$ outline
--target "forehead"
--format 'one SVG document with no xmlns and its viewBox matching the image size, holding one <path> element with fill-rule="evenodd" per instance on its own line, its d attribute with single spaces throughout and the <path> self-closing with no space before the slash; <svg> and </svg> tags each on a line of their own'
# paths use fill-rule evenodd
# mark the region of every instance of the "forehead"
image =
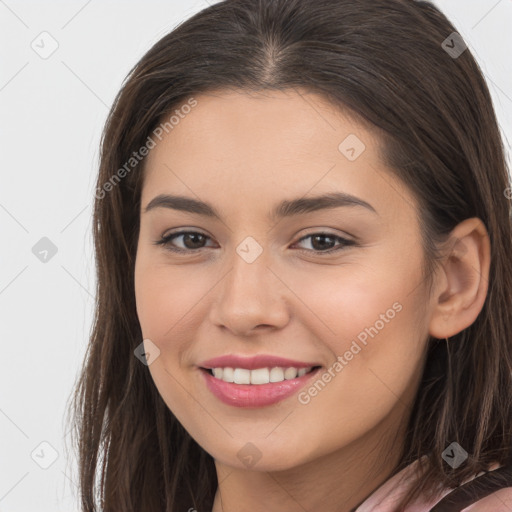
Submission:
<svg viewBox="0 0 512 512">
<path fill-rule="evenodd" d="M 266 152 L 258 152 L 259 158 L 263 158 L 271 150 L 273 155 L 293 156 L 286 152 L 296 146 L 294 152 L 298 155 L 311 149 L 318 138 L 325 142 L 320 149 L 329 149 L 337 156 L 339 143 L 349 134 L 354 132 L 370 146 L 377 146 L 379 141 L 374 135 L 355 120 L 355 116 L 351 116 L 348 110 L 343 111 L 318 94 L 298 89 L 290 89 L 283 91 L 266 91 L 256 92 L 239 90 L 229 91 L 224 90 L 208 92 L 195 98 L 196 105 L 178 119 L 175 115 L 174 126 L 168 128 L 163 140 L 157 147 L 177 150 L 177 146 L 197 144 L 198 149 L 205 151 L 220 143 L 226 148 L 232 148 L 232 153 L 224 154 L 224 158 L 245 154 L 264 145 Z M 161 153 L 158 149 L 152 153 Z M 178 105 L 175 110 L 181 110 Z"/>
<path fill-rule="evenodd" d="M 391 200 L 391 206 L 397 207 L 405 200 L 411 205 L 413 201 L 405 186 L 387 172 L 379 155 L 380 141 L 376 134 L 318 94 L 300 90 L 254 92 L 240 91 L 215 91 L 193 97 L 197 103 L 178 119 L 147 156 L 143 193 L 143 205 L 157 193 L 173 192 L 202 197 L 218 196 L 219 201 L 228 193 L 233 200 L 233 193 L 262 200 L 266 198 L 273 203 L 287 196 L 294 197 L 312 192 L 318 193 L 341 191 L 358 196 L 375 205 Z"/>
</svg>

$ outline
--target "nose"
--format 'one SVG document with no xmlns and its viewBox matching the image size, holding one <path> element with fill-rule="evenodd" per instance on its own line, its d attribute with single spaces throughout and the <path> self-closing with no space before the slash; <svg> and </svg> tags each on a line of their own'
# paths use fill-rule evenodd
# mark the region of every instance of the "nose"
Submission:
<svg viewBox="0 0 512 512">
<path fill-rule="evenodd" d="M 232 258 L 232 267 L 224 276 L 215 288 L 217 295 L 214 300 L 210 312 L 210 320 L 215 326 L 228 328 L 235 336 L 250 336 L 254 330 L 271 329 L 283 328 L 289 320 L 289 302 L 286 297 L 288 289 L 275 271 L 270 268 L 270 263 L 266 250 L 250 263 L 236 252 Z"/>
</svg>

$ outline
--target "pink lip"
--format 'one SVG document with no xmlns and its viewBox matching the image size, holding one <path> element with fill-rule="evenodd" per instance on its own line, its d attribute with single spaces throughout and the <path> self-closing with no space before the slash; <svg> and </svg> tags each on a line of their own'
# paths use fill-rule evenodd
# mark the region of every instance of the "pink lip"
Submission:
<svg viewBox="0 0 512 512">
<path fill-rule="evenodd" d="M 294 367 L 299 369 L 321 365 L 319 363 L 311 362 L 302 362 L 270 355 L 261 354 L 251 357 L 245 357 L 234 355 L 227 355 L 214 358 L 203 362 L 197 366 L 208 369 L 229 367 L 234 368 L 253 369 L 264 368 L 281 367 L 285 368 Z"/>
<path fill-rule="evenodd" d="M 208 388 L 219 400 L 228 405 L 247 408 L 252 407 L 261 407 L 270 405 L 278 402 L 292 395 L 301 388 L 305 386 L 307 382 L 322 369 L 318 368 L 303 376 L 281 382 L 257 385 L 229 383 L 215 377 L 206 370 L 202 369 L 200 371 L 203 375 Z"/>
</svg>

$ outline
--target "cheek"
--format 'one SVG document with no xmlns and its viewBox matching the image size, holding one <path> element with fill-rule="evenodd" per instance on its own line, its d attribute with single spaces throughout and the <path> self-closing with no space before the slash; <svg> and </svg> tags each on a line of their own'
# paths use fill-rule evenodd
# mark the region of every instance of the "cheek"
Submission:
<svg viewBox="0 0 512 512">
<path fill-rule="evenodd" d="M 198 436 L 196 421 L 190 420 L 201 416 L 197 401 L 188 393 L 183 391 L 187 386 L 180 362 L 191 338 L 190 334 L 194 328 L 190 322 L 195 320 L 194 307 L 209 288 L 187 277 L 188 273 L 182 268 L 172 271 L 168 265 L 155 262 L 138 255 L 135 271 L 135 292 L 138 317 L 144 339 L 150 339 L 160 350 L 159 356 L 148 367 L 152 379 L 160 395 L 167 406 L 192 435 Z"/>
<path fill-rule="evenodd" d="M 351 418 L 362 418 L 380 411 L 383 415 L 401 395 L 408 393 L 411 384 L 417 376 L 423 359 L 424 340 L 428 333 L 427 318 L 422 288 L 415 283 L 421 282 L 421 273 L 412 258 L 409 263 L 390 265 L 353 265 L 330 275 L 308 274 L 295 284 L 294 291 L 308 307 L 300 316 L 300 323 L 316 336 L 319 349 L 327 347 L 331 355 L 330 367 L 334 376 L 324 388 L 320 385 L 322 398 L 314 399 L 318 403 L 343 403 L 351 412 Z M 306 391 L 305 401 L 317 395 L 315 390 L 310 394 Z"/>
<path fill-rule="evenodd" d="M 378 289 L 371 294 L 364 292 L 351 294 L 347 289 L 347 296 L 339 290 L 328 302 L 336 302 L 337 306 L 330 317 L 330 326 L 337 334 L 322 338 L 322 343 L 328 346 L 332 353 L 332 362 L 322 374 L 299 394 L 299 412 L 303 426 L 310 432 L 317 433 L 311 437 L 317 445 L 311 447 L 314 453 L 328 453 L 356 440 L 365 432 L 373 429 L 386 418 L 393 417 L 398 421 L 400 415 L 409 411 L 421 373 L 423 341 L 418 319 L 417 297 L 407 296 L 410 290 L 405 287 L 406 291 Z M 288 440 L 296 436 L 300 444 L 300 435 L 290 425 L 282 425 L 282 436 Z"/>
<path fill-rule="evenodd" d="M 405 307 L 416 299 L 411 292 L 411 283 L 417 278 L 415 269 L 402 266 L 399 272 L 390 271 L 392 267 L 370 263 L 363 265 L 355 262 L 347 266 L 343 265 L 338 268 L 332 266 L 323 268 L 310 272 L 302 272 L 299 279 L 286 276 L 283 280 L 293 284 L 293 292 L 298 299 L 294 312 L 299 322 L 315 332 L 318 339 L 327 344 L 338 354 L 344 353 L 350 346 L 352 340 L 357 339 L 363 344 L 369 339 L 387 337 L 383 334 L 390 331 L 391 324 L 400 325 L 410 313 L 410 308 Z"/>
<path fill-rule="evenodd" d="M 209 289 L 205 276 L 194 270 L 194 277 L 191 277 L 190 272 L 184 267 L 179 266 L 172 268 L 164 263 L 156 261 L 152 262 L 141 257 L 137 261 L 135 271 L 135 292 L 138 317 L 144 337 L 157 340 L 161 342 L 168 338 L 181 339 L 176 335 L 186 327 L 190 327 L 189 322 L 194 319 L 194 311 Z"/>
</svg>

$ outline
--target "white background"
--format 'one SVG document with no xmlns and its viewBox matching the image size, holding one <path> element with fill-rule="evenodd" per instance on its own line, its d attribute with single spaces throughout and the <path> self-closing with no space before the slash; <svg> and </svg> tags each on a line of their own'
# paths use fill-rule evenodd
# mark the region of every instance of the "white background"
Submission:
<svg viewBox="0 0 512 512">
<path fill-rule="evenodd" d="M 82 362 L 91 326 L 95 285 L 94 264 L 91 231 L 91 211 L 98 161 L 100 135 L 109 108 L 126 74 L 150 47 L 179 22 L 207 6 L 206 0 L 190 1 L 109 2 L 96 0 L 50 2 L 0 0 L 0 138 L 2 145 L 0 199 L 0 324 L 2 349 L 0 363 L 0 512 L 68 512 L 77 510 L 75 457 L 66 450 L 70 445 L 64 420 L 66 405 Z M 482 67 L 491 91 L 509 154 L 512 137 L 512 2 L 508 0 L 439 0 L 435 3 L 444 11 L 464 38 Z M 44 30 L 58 42 L 58 48 L 48 59 L 42 59 L 30 46 Z M 48 237 L 59 251 L 45 264 L 32 253 L 32 247 L 43 237 Z M 51 448 L 41 442 L 49 443 L 57 452 L 57 459 L 45 470 L 34 461 L 51 462 Z"/>
</svg>

